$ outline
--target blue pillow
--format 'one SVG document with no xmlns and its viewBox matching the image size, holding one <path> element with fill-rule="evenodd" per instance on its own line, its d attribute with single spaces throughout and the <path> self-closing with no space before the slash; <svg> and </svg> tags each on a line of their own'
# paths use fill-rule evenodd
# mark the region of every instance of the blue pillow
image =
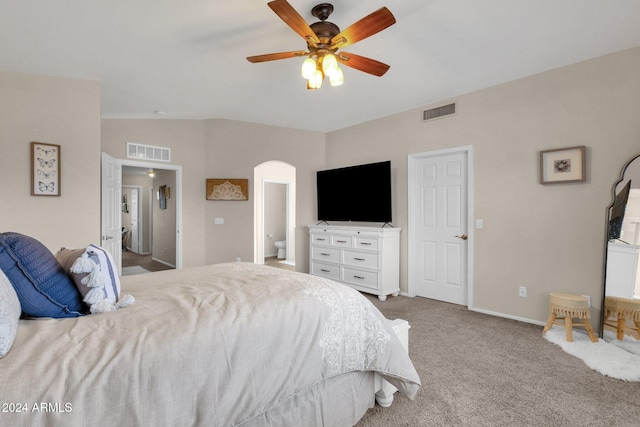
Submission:
<svg viewBox="0 0 640 427">
<path fill-rule="evenodd" d="M 3 271 L 13 286 L 20 302 L 22 312 L 33 317 L 51 317 L 56 318 L 77 317 L 83 315 L 87 309 L 81 298 L 80 294 L 72 281 L 50 251 L 41 243 L 35 239 L 18 233 L 7 232 L 0 234 L 0 267 Z"/>
</svg>

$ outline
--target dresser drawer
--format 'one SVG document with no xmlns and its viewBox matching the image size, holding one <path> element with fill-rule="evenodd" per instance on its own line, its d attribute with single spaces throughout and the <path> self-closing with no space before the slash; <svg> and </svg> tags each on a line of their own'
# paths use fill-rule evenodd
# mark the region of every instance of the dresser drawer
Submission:
<svg viewBox="0 0 640 427">
<path fill-rule="evenodd" d="M 365 252 L 349 250 L 344 250 L 343 252 L 342 263 L 345 265 L 373 269 L 377 270 L 379 266 L 379 254 L 376 252 Z"/>
<path fill-rule="evenodd" d="M 359 249 L 363 249 L 376 251 L 379 250 L 379 241 L 377 238 L 357 237 L 356 236 L 354 248 Z"/>
<path fill-rule="evenodd" d="M 347 248 L 351 248 L 352 246 L 352 238 L 348 236 L 335 235 L 331 235 L 331 245 L 336 247 Z"/>
<path fill-rule="evenodd" d="M 317 262 L 311 262 L 311 269 L 310 273 L 313 275 L 320 276 L 328 278 L 335 280 L 340 280 L 340 267 L 336 265 L 325 264 Z"/>
<path fill-rule="evenodd" d="M 340 262 L 340 249 L 333 248 L 327 247 L 315 246 L 311 246 L 311 259 L 315 260 L 338 263 Z"/>
<path fill-rule="evenodd" d="M 378 290 L 378 272 L 369 272 L 356 269 L 348 268 L 344 267 L 343 269 L 342 280 L 343 282 L 371 289 Z"/>
<path fill-rule="evenodd" d="M 329 245 L 331 244 L 331 236 L 327 234 L 317 234 L 313 233 L 312 235 L 311 233 L 311 239 L 310 239 L 312 244 Z"/>
</svg>

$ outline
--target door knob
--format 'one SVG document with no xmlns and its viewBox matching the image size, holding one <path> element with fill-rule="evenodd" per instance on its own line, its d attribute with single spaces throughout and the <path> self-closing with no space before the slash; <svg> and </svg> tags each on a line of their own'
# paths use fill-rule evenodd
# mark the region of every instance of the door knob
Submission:
<svg viewBox="0 0 640 427">
<path fill-rule="evenodd" d="M 469 237 L 465 234 L 461 234 L 463 235 L 457 235 L 453 237 L 459 238 L 463 240 L 467 240 L 468 238 Z"/>
</svg>

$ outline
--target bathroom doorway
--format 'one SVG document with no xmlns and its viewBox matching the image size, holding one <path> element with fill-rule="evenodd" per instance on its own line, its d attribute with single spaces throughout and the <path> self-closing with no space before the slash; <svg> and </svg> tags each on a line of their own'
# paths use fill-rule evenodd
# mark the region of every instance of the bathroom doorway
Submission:
<svg viewBox="0 0 640 427">
<path fill-rule="evenodd" d="M 264 247 L 263 251 L 264 263 L 268 265 L 289 269 L 294 269 L 295 265 L 289 262 L 287 243 L 287 213 L 288 209 L 287 202 L 287 196 L 288 184 L 269 180 L 265 180 L 264 185 L 263 201 L 264 223 Z"/>
<path fill-rule="evenodd" d="M 268 263 L 280 267 L 291 269 L 295 269 L 295 167 L 287 163 L 279 161 L 269 161 L 256 166 L 254 173 L 254 262 L 260 264 Z"/>
</svg>

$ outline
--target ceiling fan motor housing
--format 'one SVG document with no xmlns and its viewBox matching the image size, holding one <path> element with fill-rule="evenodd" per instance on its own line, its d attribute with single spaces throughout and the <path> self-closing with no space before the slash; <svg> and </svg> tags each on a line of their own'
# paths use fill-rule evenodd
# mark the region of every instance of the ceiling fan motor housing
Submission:
<svg viewBox="0 0 640 427">
<path fill-rule="evenodd" d="M 326 3 L 320 3 L 312 8 L 312 15 L 314 16 L 322 21 L 326 20 L 330 15 L 333 12 L 334 8 L 332 4 Z"/>
<path fill-rule="evenodd" d="M 310 24 L 310 27 L 319 39 L 320 43 L 314 50 L 313 46 L 309 46 L 310 51 L 319 50 L 324 50 L 328 51 L 332 38 L 341 32 L 338 26 L 326 20 L 333 11 L 334 9 L 333 5 L 328 3 L 322 3 L 313 7 L 311 11 L 312 15 L 319 19 L 321 21 Z M 338 49 L 333 49 L 330 51 L 334 51 Z"/>
</svg>

